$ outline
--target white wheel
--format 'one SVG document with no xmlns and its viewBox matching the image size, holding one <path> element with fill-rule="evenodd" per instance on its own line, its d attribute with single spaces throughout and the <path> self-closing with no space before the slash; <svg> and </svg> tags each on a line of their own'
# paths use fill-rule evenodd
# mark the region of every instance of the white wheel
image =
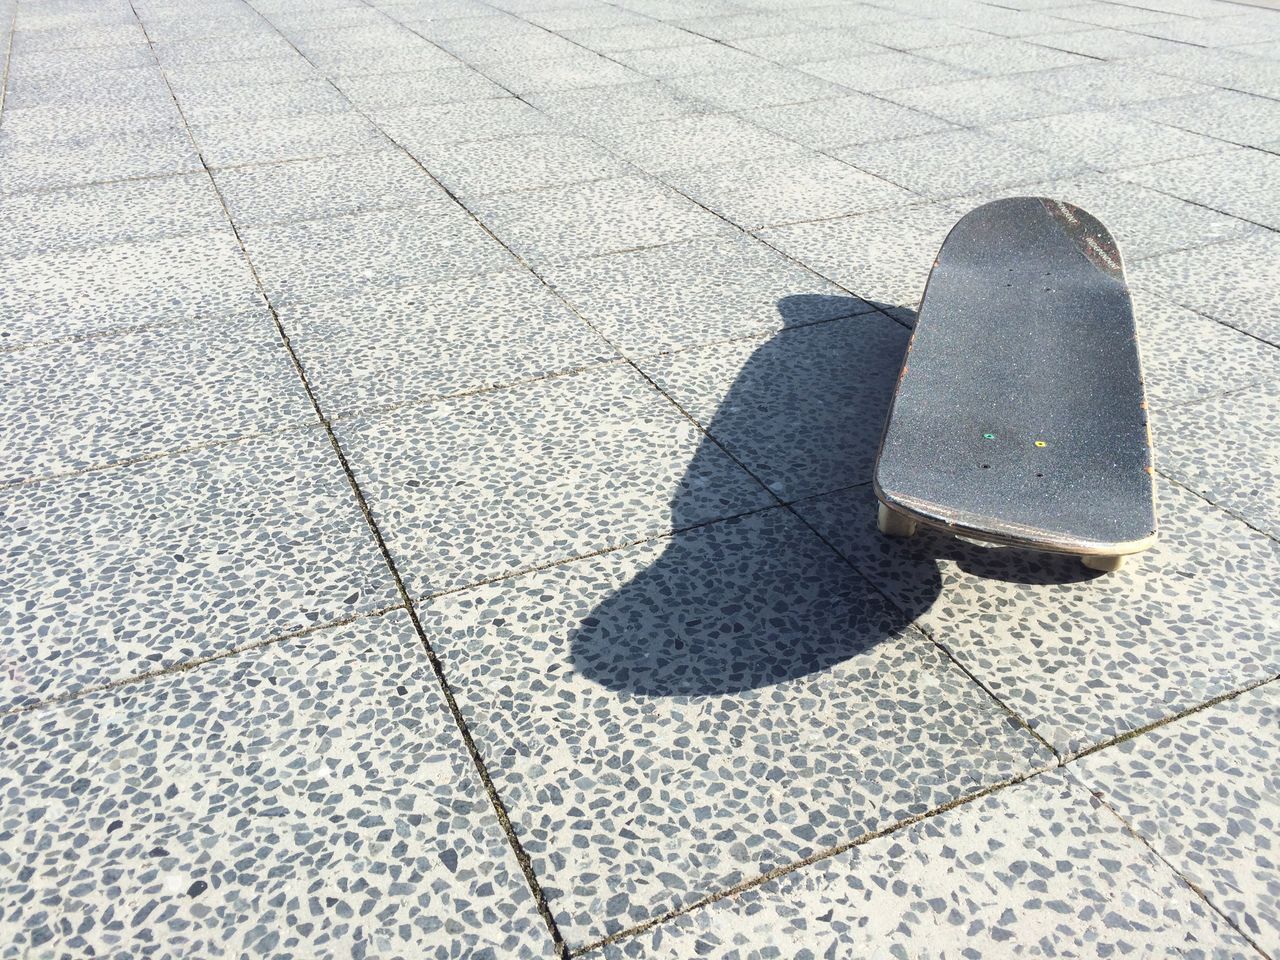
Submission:
<svg viewBox="0 0 1280 960">
<path fill-rule="evenodd" d="M 1107 556 L 1095 555 L 1081 557 L 1081 561 L 1085 567 L 1102 572 L 1113 572 L 1118 570 L 1122 567 L 1125 557 L 1121 555 Z"/>
<path fill-rule="evenodd" d="M 881 502 L 878 507 L 878 527 L 880 532 L 888 536 L 901 537 L 911 537 L 917 532 L 917 522 L 893 510 Z"/>
</svg>

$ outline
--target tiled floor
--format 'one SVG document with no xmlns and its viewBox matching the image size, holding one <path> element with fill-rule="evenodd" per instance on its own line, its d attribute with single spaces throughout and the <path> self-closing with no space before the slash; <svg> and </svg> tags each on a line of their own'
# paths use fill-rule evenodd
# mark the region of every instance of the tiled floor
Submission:
<svg viewBox="0 0 1280 960">
<path fill-rule="evenodd" d="M 0 957 L 296 958 L 1133 956 L 1280 958 L 1280 312 L 1280 11 L 1216 0 L 0 0 L 0 447 Z M 1076 562 L 936 538 L 887 543 L 875 530 L 869 472 L 887 401 L 936 247 L 961 213 L 986 199 L 1030 192 L 1075 201 L 1109 222 L 1127 255 L 1149 377 L 1163 533 L 1160 545 L 1115 575 L 1091 576 Z"/>
</svg>

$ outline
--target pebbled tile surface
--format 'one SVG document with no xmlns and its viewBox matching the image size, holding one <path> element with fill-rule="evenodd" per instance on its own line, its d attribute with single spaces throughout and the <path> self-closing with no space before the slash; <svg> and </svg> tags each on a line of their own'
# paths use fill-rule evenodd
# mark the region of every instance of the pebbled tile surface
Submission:
<svg viewBox="0 0 1280 960">
<path fill-rule="evenodd" d="M 269 313 L 263 310 L 215 322 L 197 321 L 137 333 L 0 353 L 0 405 L 13 412 L 0 423 L 0 443 L 10 454 L 0 472 L 0 485 L 101 466 L 144 456 L 315 423 L 315 414 Z"/>
<path fill-rule="evenodd" d="M 1280 535 L 1280 488 L 1276 483 L 1280 468 L 1280 454 L 1276 453 L 1280 437 L 1274 413 L 1280 400 L 1280 379 L 1172 410 L 1161 436 L 1165 451 L 1164 470 L 1217 504 L 1275 536 Z"/>
<path fill-rule="evenodd" d="M 423 603 L 419 614 L 461 690 L 461 705 L 538 872 L 549 877 L 547 897 L 570 942 L 580 945 L 890 823 L 1049 762 L 1049 755 L 948 661 L 793 515 L 777 509 Z"/>
<path fill-rule="evenodd" d="M 1280 629 L 1280 545 L 1168 481 L 1157 488 L 1161 533 L 1156 547 L 1130 560 L 1119 573 L 1098 577 L 1073 558 L 989 547 L 926 532 L 908 541 L 885 538 L 876 531 L 874 498 L 867 487 L 797 504 L 797 511 L 880 588 L 906 609 L 923 610 L 917 622 L 1059 751 L 1068 756 L 1280 672 L 1277 636 Z"/>
<path fill-rule="evenodd" d="M 620 365 L 340 423 L 337 431 L 413 596 L 421 596 L 612 547 L 770 504 L 767 494 L 719 449 L 705 444 L 698 429 L 629 366 Z"/>
<path fill-rule="evenodd" d="M 1207 702 L 1276 677 L 1280 522 L 1275 500 L 1280 327 L 1275 308 L 1280 14 L 1218 0 L 876 0 L 873 4 L 764 0 L 0 0 L 0 623 L 0 958 L 554 958 L 616 935 L 610 953 L 681 957 L 1253 956 L 1276 950 L 1269 799 L 1273 714 Z M 1118 236 L 1138 308 L 1160 475 L 1161 544 L 1114 575 L 1094 577 L 1071 559 L 1019 554 L 931 536 L 891 543 L 876 533 L 868 478 L 902 352 L 938 245 L 962 213 L 985 200 L 1024 192 L 1081 203 Z M 433 662 L 401 610 L 402 586 L 417 601 Z M 1070 777 L 1107 769 L 1101 808 Z M 444 708 L 436 664 L 465 718 L 462 731 Z M 1010 783 L 1063 760 L 1077 772 Z M 726 900 L 731 885 L 785 874 Z"/>
<path fill-rule="evenodd" d="M 4 794 L 0 862 L 10 879 L 0 885 L 0 926 L 7 949 L 52 955 L 216 956 L 226 952 L 322 958 L 376 957 L 550 956 L 548 937 L 406 613 L 400 611 L 268 646 L 245 655 L 0 722 L 0 794 Z"/>
<path fill-rule="evenodd" d="M 1049 947 L 1055 955 L 1249 957 L 1250 946 L 1136 841 L 1068 775 L 1055 772 L 980 799 L 698 911 L 590 956 L 756 958 L 775 956 L 926 956 L 940 943 L 955 943 L 973 955 L 1018 956 Z"/>
<path fill-rule="evenodd" d="M 793 500 L 869 481 L 879 436 L 908 341 L 908 331 L 878 312 L 729 343 L 639 360 L 640 367 L 779 498 Z M 840 313 L 857 305 L 853 298 L 803 294 L 779 300 L 778 309 L 784 317 L 803 316 L 816 309 Z"/>
<path fill-rule="evenodd" d="M 509 271 L 303 304 L 280 310 L 281 321 L 327 416 L 347 416 L 368 408 L 398 405 L 461 394 L 567 372 L 616 359 L 615 351 L 532 275 L 523 271 Z"/>
<path fill-rule="evenodd" d="M 872 308 L 751 239 L 739 238 L 688 241 L 649 249 L 592 258 L 547 271 L 548 281 L 583 317 L 629 357 L 670 351 L 868 311 Z"/>
<path fill-rule="evenodd" d="M 1079 777 L 1100 795 L 1156 852 L 1193 883 L 1260 948 L 1274 954 L 1280 947 L 1280 881 L 1275 870 L 1277 828 L 1280 823 L 1280 778 L 1274 760 L 1280 745 L 1280 684 L 1272 682 L 1118 745 L 1115 749 L 1084 758 L 1075 768 Z"/>
<path fill-rule="evenodd" d="M 396 602 L 390 579 L 322 431 L 306 430 L 8 490 L 0 507 L 7 601 L 0 614 L 7 672 L 2 707 L 20 706 L 127 678 Z"/>
</svg>

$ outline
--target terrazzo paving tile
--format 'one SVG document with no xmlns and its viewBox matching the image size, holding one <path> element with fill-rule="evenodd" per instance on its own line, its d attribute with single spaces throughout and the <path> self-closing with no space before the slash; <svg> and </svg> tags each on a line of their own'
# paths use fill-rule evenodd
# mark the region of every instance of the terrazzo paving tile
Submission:
<svg viewBox="0 0 1280 960">
<path fill-rule="evenodd" d="M 109 24 L 69 25 L 64 27 L 41 30 L 16 30 L 11 39 L 13 49 L 28 52 L 52 49 L 74 49 L 86 47 L 145 44 L 147 39 L 139 23 L 122 22 Z"/>
<path fill-rule="evenodd" d="M 272 118 L 248 122 L 230 121 L 194 125 L 191 132 L 207 165 L 213 168 L 266 163 L 364 152 L 386 147 L 386 139 L 380 131 L 357 113 L 347 112 Z"/>
<path fill-rule="evenodd" d="M 1275 100 L 1230 90 L 1219 90 L 1201 96 L 1142 104 L 1134 108 L 1144 117 L 1165 124 L 1237 144 L 1267 149 L 1269 144 L 1280 137 L 1280 104 Z"/>
<path fill-rule="evenodd" d="M 1130 561 L 1120 572 L 1100 577 L 1086 570 L 1077 558 L 986 547 L 927 532 L 909 541 L 890 540 L 877 533 L 875 502 L 869 486 L 796 505 L 803 516 L 904 610 L 924 611 L 915 621 L 1064 755 L 1071 755 L 1272 675 L 1280 668 L 1280 575 L 1280 545 L 1184 490 L 1162 479 L 1157 488 L 1161 532 L 1157 546 Z M 1158 452 L 1157 462 L 1163 470 L 1170 465 L 1169 455 Z"/>
<path fill-rule="evenodd" d="M 262 304 L 252 273 L 234 236 L 222 231 L 0 259 L 0 315 L 7 321 L 0 329 L 0 344 L 6 347 L 200 316 L 226 315 Z"/>
<path fill-rule="evenodd" d="M 7 718 L 0 733 L 6 747 L 0 784 L 6 798 L 0 861 L 7 865 L 0 929 L 13 949 L 56 955 L 216 956 L 227 952 L 334 959 L 359 957 L 552 956 L 550 941 L 406 614 L 398 612 L 306 636 L 40 713 Z"/>
<path fill-rule="evenodd" d="M 1265 57 L 1255 56 L 1245 47 L 1239 51 L 1210 49 L 1185 46 L 1178 51 L 1138 59 L 1132 63 L 1145 70 L 1263 96 L 1280 97 L 1280 63 Z"/>
<path fill-rule="evenodd" d="M 0 425 L 0 442 L 9 453 L 0 474 L 0 484 L 31 479 L 313 422 L 314 412 L 270 316 L 265 310 L 213 323 L 180 324 L 158 330 L 0 354 L 0 402 L 10 413 Z"/>
<path fill-rule="evenodd" d="M 1100 28 L 1082 31 L 1054 32 L 1029 36 L 1024 39 L 1037 44 L 1104 60 L 1125 60 L 1179 51 L 1183 46 L 1175 41 L 1114 28 Z"/>
<path fill-rule="evenodd" d="M 885 48 L 858 38 L 855 32 L 839 32 L 833 29 L 817 29 L 809 28 L 797 32 L 736 39 L 732 46 L 773 63 L 795 65 L 885 52 Z"/>
<path fill-rule="evenodd" d="M 508 62 L 486 66 L 485 75 L 508 90 L 518 94 L 537 93 L 633 83 L 646 79 L 644 75 L 616 61 L 587 50 L 577 50 L 573 56 L 552 59 Z"/>
<path fill-rule="evenodd" d="M 317 428 L 11 489 L 0 508 L 9 602 L 0 611 L 0 632 L 8 652 L 4 708 L 23 706 L 162 669 L 332 620 L 389 606 L 397 601 L 389 576 L 325 434 Z"/>
<path fill-rule="evenodd" d="M 1094 176 L 1071 180 L 1060 180 L 1010 187 L 956 200 L 951 203 L 958 216 L 982 203 L 1004 196 L 1040 195 L 1074 203 L 1093 214 L 1106 224 L 1117 240 L 1124 261 L 1130 264 L 1155 255 L 1236 238 L 1258 232 L 1258 226 L 1116 177 L 1131 177 L 1133 171 L 1126 170 L 1119 174 Z"/>
<path fill-rule="evenodd" d="M 165 71 L 168 80 L 179 100 L 192 93 L 219 90 L 229 90 L 237 86 L 317 80 L 322 74 L 297 53 L 286 56 L 242 61 L 226 61 L 196 64 L 183 67 L 170 68 Z"/>
<path fill-rule="evenodd" d="M 677 190 L 750 231 L 766 226 L 855 214 L 917 201 L 915 194 L 830 157 L 810 153 L 767 158 L 742 163 L 666 171 L 661 177 Z"/>
<path fill-rule="evenodd" d="M 684 166 L 740 162 L 768 156 L 802 153 L 800 145 L 737 117 L 726 115 L 710 114 L 684 117 L 639 125 L 628 125 L 595 135 L 604 145 L 646 171 L 656 173 Z"/>
<path fill-rule="evenodd" d="M 675 25 L 682 29 L 713 40 L 724 42 L 745 38 L 791 32 L 795 26 L 795 20 L 779 14 L 747 11 L 690 18 L 675 21 Z"/>
<path fill-rule="evenodd" d="M 712 43 L 700 43 L 689 46 L 625 51 L 611 55 L 613 59 L 646 76 L 660 78 L 688 76 L 697 74 L 748 68 L 759 62 L 758 58 L 748 53 L 724 45 Z"/>
<path fill-rule="evenodd" d="M 948 128 L 951 124 L 929 114 L 912 110 L 863 93 L 843 98 L 805 104 L 796 104 L 750 111 L 744 114 L 745 118 L 767 130 L 811 148 L 820 150 L 922 134 Z"/>
<path fill-rule="evenodd" d="M 104 71 L 134 67 L 155 66 L 155 59 L 149 46 L 145 44 L 131 44 L 123 46 L 23 51 L 9 50 L 10 79 L 38 76 L 50 77 L 54 75 L 72 73 L 81 74 L 87 71 Z"/>
<path fill-rule="evenodd" d="M 550 59 L 572 56 L 581 47 L 553 33 L 539 31 L 526 35 L 478 36 L 436 39 L 436 43 L 463 61 L 483 71 L 486 67 L 510 61 L 521 61 L 539 59 Z"/>
<path fill-rule="evenodd" d="M 987 131 L 1000 138 L 1080 161 L 1097 170 L 1111 171 L 1170 159 L 1223 152 L 1229 147 L 1222 142 L 1115 111 L 1087 111 L 1001 124 L 992 127 Z"/>
<path fill-rule="evenodd" d="M 621 25 L 595 26 L 560 31 L 561 35 L 572 42 L 594 51 L 610 54 L 618 51 L 687 45 L 698 38 L 677 26 L 651 21 Z"/>
<path fill-rule="evenodd" d="M 905 329 L 877 312 L 741 341 L 638 360 L 646 373 L 779 498 L 790 501 L 869 481 L 879 436 L 909 336 Z M 841 312 L 857 303 L 850 298 L 800 293 L 780 300 L 777 309 L 788 320 L 818 311 Z"/>
<path fill-rule="evenodd" d="M 153 45 L 156 60 L 164 67 L 175 67 L 196 63 L 248 60 L 275 57 L 287 57 L 295 52 L 285 37 L 271 33 L 252 33 L 220 37 L 202 37 L 157 43 Z"/>
<path fill-rule="evenodd" d="M 1129 272 L 1132 284 L 1150 289 L 1160 295 L 1274 344 L 1280 343 L 1280 305 L 1272 295 L 1280 281 L 1280 238 L 1267 230 L 1242 239 L 1162 256 L 1132 265 Z"/>
<path fill-rule="evenodd" d="M 1157 190 L 1280 230 L 1280 199 L 1271 188 L 1280 174 L 1280 157 L 1263 151 L 1241 148 L 1199 157 L 1183 159 L 1128 169 L 1121 172 L 1123 177 Z"/>
<path fill-rule="evenodd" d="M 673 78 L 666 82 L 684 94 L 726 111 L 739 111 L 783 104 L 827 100 L 845 96 L 849 93 L 845 88 L 796 69 L 766 64 L 761 64 L 748 69 Z"/>
<path fill-rule="evenodd" d="M 615 366 L 339 423 L 334 426 L 411 594 L 423 596 L 670 532 L 674 523 L 689 526 L 768 505 L 771 498 L 720 450 L 701 448 L 701 432 L 629 366 Z M 675 518 L 668 507 L 677 498 L 682 508 Z"/>
<path fill-rule="evenodd" d="M 555 118 L 563 125 L 588 132 L 607 131 L 709 112 L 711 106 L 664 83 L 640 78 L 626 83 L 587 88 L 550 91 L 530 95 L 527 99 L 536 108 Z"/>
<path fill-rule="evenodd" d="M 415 154 L 434 176 L 456 195 L 464 198 L 557 186 L 623 176 L 635 172 L 633 167 L 585 138 L 556 135 L 544 135 L 444 145 L 433 150 L 419 150 Z"/>
<path fill-rule="evenodd" d="M 1208 47 L 1221 47 L 1276 39 L 1280 29 L 1272 20 L 1259 17 L 1244 16 L 1209 19 L 1181 19 L 1143 25 L 1142 32 L 1167 39 Z"/>
<path fill-rule="evenodd" d="M 566 372 L 615 359 L 617 354 L 528 271 L 514 271 L 384 291 L 281 309 L 280 317 L 327 416 L 349 415 L 366 408 L 402 404 L 475 391 Z"/>
<path fill-rule="evenodd" d="M 705 236 L 736 236 L 739 232 L 719 218 L 648 178 L 628 177 L 544 190 L 522 192 L 485 198 L 473 202 L 472 207 L 481 220 L 519 256 L 541 266 L 611 252 L 658 245 Z"/>
<path fill-rule="evenodd" d="M 1020 147 L 973 130 L 953 130 L 917 137 L 863 145 L 834 153 L 841 160 L 921 195 L 938 199 L 1010 184 L 1026 183 L 1046 177 L 1073 173 L 1085 167 L 1080 159 Z"/>
<path fill-rule="evenodd" d="M 558 125 L 548 116 L 526 103 L 513 97 L 504 97 L 490 100 L 442 104 L 378 111 L 371 114 L 374 121 L 387 135 L 410 151 L 452 143 L 558 132 Z"/>
<path fill-rule="evenodd" d="M 543 10 L 535 8 L 523 11 L 522 15 L 525 20 L 552 31 L 563 33 L 567 31 L 594 28 L 601 28 L 652 23 L 646 17 L 623 9 L 596 4 L 585 4 L 575 7 L 562 8 L 557 3 L 550 9 Z"/>
<path fill-rule="evenodd" d="M 1026 77 L 1028 82 L 1053 94 L 1075 99 L 1099 107 L 1113 107 L 1143 101 L 1179 98 L 1211 92 L 1209 88 L 1202 84 L 1146 70 L 1131 64 L 1094 62 L 1039 71 Z"/>
<path fill-rule="evenodd" d="M 304 160 L 272 165 L 243 167 L 218 171 L 213 175 L 226 206 L 238 226 L 277 223 L 367 211 L 449 204 L 449 198 L 413 158 L 393 148 L 368 154 Z"/>
<path fill-rule="evenodd" d="M 165 131 L 182 130 L 182 118 L 176 109 L 172 98 L 151 98 L 114 101 L 88 109 L 77 103 L 16 109 L 11 109 L 7 103 L 2 131 L 3 142 L 15 146 L 38 146 L 105 138 L 127 133 L 161 136 Z"/>
<path fill-rule="evenodd" d="M 962 42 L 986 40 L 991 34 L 969 29 L 947 20 L 929 19 L 873 24 L 860 28 L 858 36 L 890 48 L 905 51 L 912 51 Z"/>
<path fill-rule="evenodd" d="M 973 72 L 923 57 L 898 51 L 885 51 L 800 65 L 798 69 L 853 90 L 864 92 L 874 92 L 904 87 L 941 83 L 973 76 Z"/>
<path fill-rule="evenodd" d="M 106 70 L 88 70 L 51 66 L 34 72 L 12 73 L 9 77 L 5 95 L 5 110 L 78 104 L 86 111 L 116 102 L 153 102 L 172 99 L 161 71 L 153 62 L 142 66 L 132 66 Z"/>
<path fill-rule="evenodd" d="M 1251 954 L 1247 944 L 1067 774 L 1054 772 L 964 805 L 677 918 L 589 956 L 611 958 L 759 958 L 773 956 L 1011 956 L 1025 955 L 1243 958 Z"/>
<path fill-rule="evenodd" d="M 1062 19 L 1100 26 L 1107 26 L 1136 28 L 1141 25 L 1140 32 L 1148 32 L 1148 26 L 1175 19 L 1169 14 L 1157 9 L 1101 2 L 1069 4 L 1057 9 L 1056 16 Z"/>
<path fill-rule="evenodd" d="M 626 355 L 640 355 L 679 349 L 869 311 L 871 307 L 790 262 L 754 240 L 742 237 L 693 241 L 579 261 L 548 272 L 548 282 Z"/>
<path fill-rule="evenodd" d="M 285 83 L 247 84 L 229 88 L 210 88 L 182 93 L 179 102 L 187 122 L 198 127 L 217 123 L 262 121 L 324 114 L 341 114 L 351 110 L 351 103 L 326 80 L 315 79 Z"/>
<path fill-rule="evenodd" d="M 1080 109 L 1079 101 L 1049 93 L 1034 86 L 1022 75 L 977 78 L 921 87 L 914 87 L 886 91 L 883 95 L 886 99 L 943 119 L 954 124 L 977 127 L 1007 121 L 1062 114 Z"/>
<path fill-rule="evenodd" d="M 1232 392 L 1257 384 L 1280 379 L 1280 349 L 1142 290 L 1134 290 L 1134 299 L 1142 352 L 1146 391 L 1152 408 L 1160 413 L 1165 408 Z M 1157 445 L 1160 446 L 1161 417 L 1156 417 Z"/>
<path fill-rule="evenodd" d="M 577 946 L 1045 763 L 1049 756 L 789 512 L 772 510 L 421 603 L 420 616 L 459 692 L 459 703 L 569 943 Z"/>
<path fill-rule="evenodd" d="M 162 129 L 102 137 L 87 137 L 81 140 L 32 145 L 10 144 L 0 138 L 0 193 L 7 194 L 55 189 L 101 182 L 202 171 L 202 166 L 195 148 L 186 132 L 178 129 Z"/>
<path fill-rule="evenodd" d="M 335 80 L 342 92 L 358 107 L 368 110 L 382 110 L 390 108 L 501 98 L 508 95 L 507 91 L 479 72 L 463 66 L 410 73 L 363 76 L 345 76 Z"/>
<path fill-rule="evenodd" d="M 1075 770 L 1154 850 L 1200 890 L 1261 948 L 1273 954 L 1280 950 L 1280 881 L 1275 872 L 1275 838 L 1280 816 L 1280 787 L 1275 758 L 1280 749 L 1280 685 L 1273 682 L 1079 761 Z"/>
<path fill-rule="evenodd" d="M 55 250 L 158 238 L 185 233 L 209 232 L 228 228 L 224 211 L 207 176 L 202 174 L 138 181 L 131 181 L 76 187 L 60 191 L 9 196 L 0 207 L 0 256 L 49 253 Z"/>
<path fill-rule="evenodd" d="M 850 217 L 779 227 L 761 231 L 760 238 L 861 298 L 890 306 L 913 306 L 920 301 L 934 256 L 959 215 L 938 204 L 920 204 Z"/>
<path fill-rule="evenodd" d="M 515 264 L 509 253 L 455 203 L 350 214 L 288 224 L 245 228 L 240 235 L 274 306 L 305 300 L 323 300 L 354 293 L 368 286 L 387 287 L 501 270 Z"/>
<path fill-rule="evenodd" d="M 343 46 L 330 47 L 321 52 L 311 52 L 306 57 L 318 70 L 331 77 L 380 75 L 436 69 L 455 66 L 458 61 L 447 52 L 423 40 L 422 42 L 387 47 L 365 46 L 350 48 Z"/>
<path fill-rule="evenodd" d="M 1166 414 L 1166 425 L 1159 433 L 1164 451 L 1162 469 L 1189 487 L 1269 534 L 1280 539 L 1280 451 L 1280 433 L 1274 415 L 1280 400 L 1280 382 L 1274 381 L 1216 398 L 1177 408 Z"/>
<path fill-rule="evenodd" d="M 908 9 L 909 5 L 900 3 L 878 7 L 860 3 L 823 3 L 816 5 L 805 4 L 798 9 L 787 11 L 786 16 L 795 18 L 803 23 L 828 29 L 860 31 L 868 24 L 893 22 L 904 23 L 917 19 L 917 15 Z M 941 4 L 933 4 L 931 8 L 937 16 Z"/>
<path fill-rule="evenodd" d="M 459 12 L 440 9 L 440 5 L 432 3 L 424 9 L 406 8 L 413 12 L 413 16 L 404 16 L 404 26 L 436 43 L 454 39 L 493 37 L 537 36 L 545 32 L 533 24 L 505 11 L 486 5 Z"/>
<path fill-rule="evenodd" d="M 984 75 L 995 76 L 1042 70 L 1091 62 L 1083 56 L 1018 39 L 995 39 L 929 48 L 918 51 L 918 56 Z"/>
</svg>

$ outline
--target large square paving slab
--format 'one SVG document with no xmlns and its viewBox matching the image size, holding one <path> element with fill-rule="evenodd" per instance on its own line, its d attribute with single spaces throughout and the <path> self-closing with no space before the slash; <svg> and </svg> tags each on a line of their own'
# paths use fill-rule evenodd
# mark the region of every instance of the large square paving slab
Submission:
<svg viewBox="0 0 1280 960">
<path fill-rule="evenodd" d="M 920 611 L 916 622 L 1062 754 L 1073 754 L 1275 675 L 1280 669 L 1280 545 L 1171 482 L 1162 481 L 1157 489 L 1161 535 L 1156 547 L 1131 559 L 1120 572 L 1098 578 L 1073 558 L 989 547 L 926 532 L 908 541 L 885 538 L 876 531 L 875 500 L 867 487 L 798 504 L 796 510 L 905 610 Z"/>
<path fill-rule="evenodd" d="M 1262 949 L 1274 955 L 1280 948 L 1280 881 L 1276 869 L 1278 833 L 1280 829 L 1280 771 L 1275 760 L 1280 748 L 1280 682 L 1272 682 L 1083 759 L 1075 768 L 1080 778 L 1099 794 L 1162 857 L 1206 895 L 1210 902 Z"/>
<path fill-rule="evenodd" d="M 640 360 L 641 368 L 715 439 L 782 500 L 794 500 L 869 481 L 879 436 L 907 344 L 908 332 L 896 322 L 876 312 L 759 337 Z M 786 317 L 821 309 L 834 312 L 849 309 L 857 302 L 851 298 L 803 294 L 782 298 L 777 308 Z"/>
<path fill-rule="evenodd" d="M 705 957 L 836 956 L 1022 955 L 1024 948 L 1043 949 L 1062 956 L 1249 957 L 1250 945 L 1068 775 L 1055 772 L 947 811 L 890 836 L 877 839 L 614 944 L 591 956 L 665 958 Z"/>
<path fill-rule="evenodd" d="M 531 273 L 513 270 L 288 306 L 280 310 L 281 321 L 326 416 L 346 416 L 367 408 L 383 407 L 457 395 L 573 371 L 618 358 L 614 349 Z"/>
<path fill-rule="evenodd" d="M 687 241 L 661 247 L 590 258 L 547 270 L 548 282 L 588 321 L 623 352 L 631 356 L 665 352 L 868 311 L 873 308 L 759 243 L 746 237 Z"/>
<path fill-rule="evenodd" d="M 269 313 L 265 309 L 217 322 L 182 323 L 141 332 L 0 353 L 0 397 L 9 414 L 0 425 L 0 443 L 9 455 L 0 471 L 0 485 L 69 472 L 315 422 L 315 413 Z"/>
<path fill-rule="evenodd" d="M 579 946 L 969 793 L 1051 762 L 1051 755 L 931 644 L 793 514 L 779 508 L 419 604 L 423 627 L 441 656 L 470 727 L 569 943 Z"/>
<path fill-rule="evenodd" d="M 0 511 L 0 542 L 4 542 L 6 602 L 0 610 L 0 632 L 7 654 L 7 684 L 0 707 L 20 706 L 115 682 L 396 602 L 391 580 L 325 434 L 315 427 L 261 439 L 7 490 Z"/>
<path fill-rule="evenodd" d="M 28 955 L 193 957 L 236 954 L 318 958 L 417 956 L 552 956 L 550 940 L 408 617 L 401 611 L 317 632 L 136 685 L 0 721 L 0 792 L 5 798 L 0 820 L 0 939 Z"/>
<path fill-rule="evenodd" d="M 613 547 L 772 504 L 769 495 L 629 365 L 623 364 L 339 423 L 336 428 L 371 507 L 413 595 L 423 596 Z"/>
</svg>

